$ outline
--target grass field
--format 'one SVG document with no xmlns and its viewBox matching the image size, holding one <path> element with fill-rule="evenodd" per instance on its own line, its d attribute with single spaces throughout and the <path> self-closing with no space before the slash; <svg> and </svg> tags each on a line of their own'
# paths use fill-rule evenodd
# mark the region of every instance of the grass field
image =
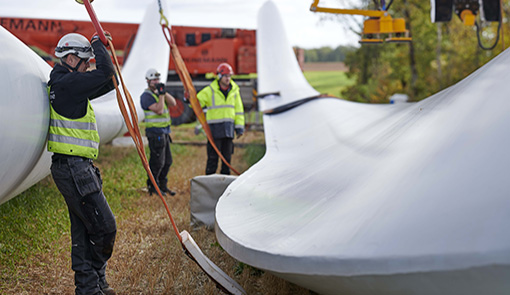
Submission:
<svg viewBox="0 0 510 295">
<path fill-rule="evenodd" d="M 107 276 L 109 283 L 121 294 L 223 294 L 201 269 L 184 254 L 173 230 L 162 202 L 156 195 L 150 196 L 144 191 L 146 175 L 134 148 L 101 145 L 99 158 L 94 163 L 100 168 L 103 178 L 103 190 L 116 217 L 118 229 L 113 256 L 108 263 Z M 69 219 L 66 206 L 52 179 L 48 176 L 25 192 L 0 206 L 0 294 L 74 294 L 74 274 L 71 269 Z M 206 158 L 205 146 L 183 145 L 173 144 L 172 149 L 174 161 L 169 174 L 169 186 L 178 193 L 175 197 L 165 197 L 179 231 L 188 230 L 205 255 L 242 286 L 250 294 L 312 294 L 306 290 L 271 275 L 238 262 L 227 254 L 216 241 L 214 233 L 203 229 L 192 231 L 190 227 L 189 201 L 190 195 L 190 179 L 197 175 L 203 175 Z M 245 144 L 245 148 L 236 148 L 232 161 L 234 167 L 242 173 L 262 157 L 265 149 L 259 144 L 264 142 L 264 132 L 249 131 L 237 142 Z M 174 127 L 172 132 L 174 139 L 194 139 L 192 127 Z"/>
<path fill-rule="evenodd" d="M 313 87 L 322 94 L 327 94 L 339 97 L 341 97 L 341 92 L 345 87 L 353 85 L 355 82 L 355 80 L 347 77 L 345 71 L 305 71 L 304 75 L 308 82 Z"/>
</svg>

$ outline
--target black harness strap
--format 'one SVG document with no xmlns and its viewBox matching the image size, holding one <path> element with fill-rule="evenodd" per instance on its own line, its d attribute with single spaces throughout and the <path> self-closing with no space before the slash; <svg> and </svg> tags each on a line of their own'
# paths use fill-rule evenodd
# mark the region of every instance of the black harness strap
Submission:
<svg viewBox="0 0 510 295">
<path fill-rule="evenodd" d="M 321 98 L 333 98 L 338 99 L 337 97 L 321 94 L 319 95 L 318 95 L 301 99 L 284 105 L 279 106 L 275 108 L 263 111 L 263 114 L 268 115 L 272 115 L 282 113 L 289 110 L 301 105 L 302 105 L 313 100 Z"/>
</svg>

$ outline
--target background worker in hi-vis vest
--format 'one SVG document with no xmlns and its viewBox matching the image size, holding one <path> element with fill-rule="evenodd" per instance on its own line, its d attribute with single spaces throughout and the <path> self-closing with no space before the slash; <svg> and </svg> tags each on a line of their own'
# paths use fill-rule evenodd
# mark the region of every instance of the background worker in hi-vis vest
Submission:
<svg viewBox="0 0 510 295">
<path fill-rule="evenodd" d="M 171 120 L 168 107 L 172 107 L 176 105 L 175 98 L 165 91 L 165 85 L 160 82 L 160 73 L 153 69 L 149 69 L 145 77 L 147 81 L 148 87 L 142 94 L 140 99 L 142 108 L 144 110 L 145 118 L 146 135 L 148 140 L 150 152 L 149 166 L 161 192 L 165 196 L 167 192 L 172 196 L 177 193 L 167 187 L 168 180 L 167 175 L 173 162 L 170 147 L 172 141 L 170 136 L 171 130 L 170 128 Z M 150 195 L 157 192 L 148 176 L 147 185 Z"/>
<path fill-rule="evenodd" d="M 230 77 L 234 74 L 232 67 L 226 63 L 221 63 L 217 68 L 217 79 L 204 88 L 197 94 L 197 98 L 206 114 L 206 119 L 209 126 L 216 146 L 229 164 L 234 150 L 234 146 L 233 141 L 235 131 L 237 138 L 241 137 L 244 132 L 244 123 L 245 125 L 244 111 L 239 86 Z M 212 174 L 216 173 L 219 157 L 208 140 L 207 147 L 207 154 L 206 175 Z M 221 170 L 221 174 L 230 174 L 230 168 L 222 162 Z"/>
<path fill-rule="evenodd" d="M 113 81 L 114 69 L 108 52 L 95 33 L 91 40 L 92 46 L 84 36 L 71 32 L 61 38 L 55 50 L 55 54 L 61 61 L 51 70 L 48 88 L 50 103 L 50 123 L 48 143 L 48 151 L 53 152 L 51 170 L 53 180 L 66 201 L 70 217 L 72 246 L 71 250 L 72 268 L 75 273 L 75 294 L 116 294 L 106 281 L 105 274 L 107 262 L 112 255 L 117 228 L 115 218 L 102 191 L 102 179 L 98 168 L 94 166 L 93 161 L 98 156 L 99 138 L 94 111 L 89 101 L 114 89 Z M 86 71 L 89 66 L 89 60 L 95 56 L 96 70 Z M 107 38 L 112 39 L 108 33 Z"/>
</svg>

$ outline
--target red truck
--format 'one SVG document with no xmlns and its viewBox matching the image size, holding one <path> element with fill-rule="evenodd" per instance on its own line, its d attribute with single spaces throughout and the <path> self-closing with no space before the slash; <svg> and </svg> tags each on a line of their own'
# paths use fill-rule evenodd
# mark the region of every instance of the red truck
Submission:
<svg viewBox="0 0 510 295">
<path fill-rule="evenodd" d="M 253 90 L 256 85 L 256 41 L 256 34 L 255 30 L 228 28 L 215 28 L 180 26 L 172 26 L 172 31 L 181 54 L 192 77 L 195 87 L 198 91 L 210 83 L 210 79 L 206 78 L 206 74 L 214 73 L 219 63 L 226 62 L 232 66 L 236 75 L 243 75 L 234 79 L 241 88 L 241 93 L 246 112 L 254 107 Z M 76 32 L 88 37 L 94 33 L 94 29 L 91 23 L 87 21 L 0 17 L 0 24 L 27 45 L 31 47 L 47 61 L 51 64 L 55 63 L 54 49 L 60 38 L 67 33 Z M 166 87 L 168 91 L 178 98 L 178 108 L 171 108 L 172 124 L 177 125 L 194 120 L 193 112 L 187 105 L 182 102 L 184 91 L 171 59 Z M 120 63 L 129 56 L 129 51 L 138 29 L 139 24 L 125 23 L 102 22 L 102 27 L 111 33 L 114 39 L 116 49 L 120 51 L 119 58 Z"/>
</svg>

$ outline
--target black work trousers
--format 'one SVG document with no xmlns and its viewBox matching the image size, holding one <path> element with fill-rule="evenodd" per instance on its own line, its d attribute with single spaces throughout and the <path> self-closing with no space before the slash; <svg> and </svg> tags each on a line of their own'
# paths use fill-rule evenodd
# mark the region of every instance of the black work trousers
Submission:
<svg viewBox="0 0 510 295">
<path fill-rule="evenodd" d="M 169 134 L 151 135 L 153 134 L 147 136 L 149 145 L 150 153 L 149 165 L 152 173 L 159 187 L 163 188 L 167 186 L 168 179 L 167 176 L 170 168 L 173 162 L 170 146 L 171 138 Z M 148 188 L 152 187 L 152 182 L 148 176 L 147 182 Z"/>
<path fill-rule="evenodd" d="M 71 225 L 71 231 L 72 247 L 71 251 L 72 267 L 75 273 L 75 295 L 102 294 L 100 290 L 106 286 L 105 272 L 108 259 L 112 256 L 116 233 L 116 225 L 115 218 L 102 191 L 102 180 L 98 168 L 93 165 L 92 160 L 86 158 L 69 156 L 59 157 L 54 156 L 51 167 L 51 171 L 54 181 L 65 200 L 68 207 Z"/>
<path fill-rule="evenodd" d="M 214 139 L 214 143 L 226 161 L 230 164 L 232 153 L 233 155 L 234 149 L 233 138 L 220 138 L 218 139 Z M 207 161 L 205 175 L 215 174 L 218 166 L 218 160 L 221 160 L 209 141 L 207 143 Z M 221 174 L 230 175 L 230 169 L 222 160 L 221 172 Z"/>
</svg>

